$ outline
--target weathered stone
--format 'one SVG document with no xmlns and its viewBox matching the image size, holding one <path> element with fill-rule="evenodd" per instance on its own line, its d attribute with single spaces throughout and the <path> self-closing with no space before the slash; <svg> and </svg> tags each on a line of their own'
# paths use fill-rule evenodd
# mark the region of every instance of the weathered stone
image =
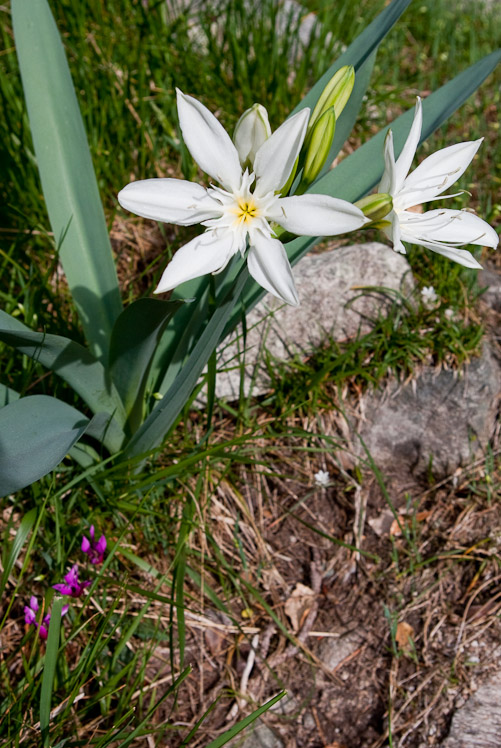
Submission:
<svg viewBox="0 0 501 748">
<path fill-rule="evenodd" d="M 498 671 L 479 687 L 463 706 L 454 715 L 448 737 L 440 748 L 498 748 L 501 744 L 501 671 Z"/>
<path fill-rule="evenodd" d="M 501 312 L 501 276 L 497 273 L 488 269 L 484 269 L 478 273 L 478 283 L 480 287 L 485 289 L 482 298 L 485 303 L 497 312 Z"/>
<path fill-rule="evenodd" d="M 245 393 L 262 394 L 270 384 L 262 363 L 262 346 L 275 358 L 286 362 L 296 353 L 302 355 L 319 346 L 329 337 L 339 340 L 355 336 L 359 330 L 365 333 L 370 327 L 370 320 L 384 309 L 384 297 L 380 294 L 361 294 L 361 286 L 379 286 L 406 293 L 413 287 L 409 264 L 404 257 L 379 242 L 348 246 L 305 257 L 293 268 L 300 301 L 299 308 L 285 305 L 269 294 L 247 315 L 247 337 L 246 341 L 244 389 Z M 219 369 L 226 369 L 217 376 L 216 393 L 220 398 L 235 399 L 239 398 L 240 378 L 240 363 L 243 358 L 241 333 L 235 335 L 219 349 Z"/>
<path fill-rule="evenodd" d="M 342 632 L 338 638 L 326 638 L 322 643 L 320 649 L 320 658 L 322 662 L 329 670 L 334 671 L 344 661 L 352 655 L 363 642 L 364 638 L 360 631 L 354 630 L 350 631 Z"/>
<path fill-rule="evenodd" d="M 494 431 L 501 389 L 501 367 L 487 342 L 481 356 L 472 360 L 461 372 L 444 370 L 437 374 L 433 369 L 427 368 L 413 381 L 403 387 L 394 382 L 387 390 L 367 393 L 362 402 L 364 418 L 360 433 L 375 463 L 388 477 L 399 476 L 400 481 L 409 475 L 417 476 L 427 470 L 431 460 L 434 476 L 440 477 L 450 474 L 460 465 L 467 464 L 478 451 L 485 448 Z"/>
<path fill-rule="evenodd" d="M 258 719 L 254 724 L 254 729 L 248 728 L 243 737 L 239 736 L 228 744 L 230 748 L 283 748 L 283 742 L 278 738 L 274 732 Z"/>
</svg>

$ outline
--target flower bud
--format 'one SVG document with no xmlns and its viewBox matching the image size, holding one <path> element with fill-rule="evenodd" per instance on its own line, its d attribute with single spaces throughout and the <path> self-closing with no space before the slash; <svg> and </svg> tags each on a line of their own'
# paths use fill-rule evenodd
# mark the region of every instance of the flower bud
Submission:
<svg viewBox="0 0 501 748">
<path fill-rule="evenodd" d="M 267 111 L 265 107 L 259 104 L 255 104 L 245 111 L 239 119 L 235 128 L 233 139 L 235 145 L 238 152 L 242 168 L 250 167 L 252 169 L 256 153 L 260 147 L 271 134 Z"/>
<path fill-rule="evenodd" d="M 330 107 L 322 114 L 315 124 L 308 139 L 308 143 L 306 153 L 302 181 L 307 185 L 311 184 L 318 176 L 329 154 L 333 139 L 335 130 L 336 119 L 334 107 Z"/>
<path fill-rule="evenodd" d="M 366 196 L 353 204 L 361 209 L 365 216 L 370 219 L 371 222 L 375 222 L 379 221 L 389 214 L 393 207 L 392 197 L 388 194 L 384 193 L 377 193 Z"/>
<path fill-rule="evenodd" d="M 310 118 L 308 129 L 313 128 L 316 123 L 328 108 L 333 107 L 336 119 L 338 119 L 350 97 L 355 81 L 355 74 L 353 66 L 342 66 L 334 75 L 324 89 L 318 100 Z"/>
</svg>

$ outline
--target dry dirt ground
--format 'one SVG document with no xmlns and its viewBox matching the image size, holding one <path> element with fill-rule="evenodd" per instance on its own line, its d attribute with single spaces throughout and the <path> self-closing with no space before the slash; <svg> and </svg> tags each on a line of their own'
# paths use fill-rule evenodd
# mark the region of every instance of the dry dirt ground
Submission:
<svg viewBox="0 0 501 748">
<path fill-rule="evenodd" d="M 262 718 L 281 743 L 263 729 L 245 743 L 245 747 L 375 748 L 386 745 L 413 748 L 440 745 L 448 734 L 453 713 L 488 675 L 501 668 L 500 622 L 501 598 L 499 559 L 501 532 L 498 491 L 500 475 L 496 446 L 483 458 L 432 487 L 425 480 L 409 494 L 386 496 L 375 476 L 366 473 L 358 484 L 335 451 L 321 465 L 332 474 L 329 487 L 313 486 L 319 455 L 297 452 L 298 443 L 282 444 L 267 472 L 241 474 L 240 492 L 222 480 L 212 498 L 207 519 L 221 556 L 240 579 L 241 595 L 219 587 L 217 555 L 201 537 L 191 541 L 205 549 L 204 579 L 226 600 L 234 622 L 206 599 L 196 607 L 201 593 L 193 589 L 193 610 L 186 619 L 189 633 L 185 658 L 194 668 L 179 697 L 177 710 L 157 714 L 158 723 L 167 720 L 192 725 L 216 699 L 217 703 L 190 746 L 202 746 L 284 688 L 288 696 Z M 338 419 L 327 413 L 321 418 L 322 433 L 336 433 Z M 152 673 L 167 667 L 167 650 L 151 663 Z M 363 555 L 343 546 L 331 538 L 361 547 Z M 249 593 L 250 586 L 259 592 L 260 599 Z M 173 736 L 167 745 L 180 745 Z"/>
</svg>

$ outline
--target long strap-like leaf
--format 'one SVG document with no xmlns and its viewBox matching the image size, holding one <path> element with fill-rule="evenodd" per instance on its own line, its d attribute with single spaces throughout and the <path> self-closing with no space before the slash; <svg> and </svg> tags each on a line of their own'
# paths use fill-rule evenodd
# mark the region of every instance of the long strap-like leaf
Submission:
<svg viewBox="0 0 501 748">
<path fill-rule="evenodd" d="M 34 332 L 18 320 L 0 309 L 0 340 L 16 348 L 22 353 L 39 362 L 65 380 L 90 408 L 94 413 L 105 412 L 113 416 L 119 425 L 123 426 L 126 420 L 125 409 L 118 393 L 102 365 L 86 348 L 64 337 L 45 333 Z"/>
<path fill-rule="evenodd" d="M 16 47 L 36 155 L 49 217 L 62 264 L 89 344 L 97 357 L 106 360 L 111 329 L 122 308 L 117 279 L 109 238 L 82 119 L 62 43 L 48 4 L 46 0 L 12 0 L 11 7 Z"/>
<path fill-rule="evenodd" d="M 218 306 L 211 316 L 203 334 L 199 338 L 188 359 L 166 394 L 130 441 L 124 452 L 124 458 L 139 456 L 159 446 L 181 412 L 196 384 L 225 327 L 242 289 L 248 277 L 248 272 L 245 266 L 240 272 L 238 279 L 223 301 Z"/>
</svg>

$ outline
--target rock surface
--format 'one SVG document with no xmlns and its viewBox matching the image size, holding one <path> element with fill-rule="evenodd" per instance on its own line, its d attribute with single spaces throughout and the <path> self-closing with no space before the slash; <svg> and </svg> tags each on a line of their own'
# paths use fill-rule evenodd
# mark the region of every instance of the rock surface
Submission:
<svg viewBox="0 0 501 748">
<path fill-rule="evenodd" d="M 337 340 L 351 337 L 370 328 L 370 319 L 376 317 L 384 306 L 384 298 L 381 294 L 361 295 L 361 286 L 381 286 L 406 293 L 413 287 L 410 266 L 403 255 L 396 253 L 384 244 L 374 242 L 349 246 L 304 257 L 293 269 L 300 300 L 300 307 L 286 306 L 269 294 L 247 315 L 247 331 L 244 388 L 246 395 L 252 388 L 252 394 L 257 395 L 266 391 L 268 382 L 262 362 L 262 345 L 273 357 L 283 361 L 289 359 L 296 353 L 305 353 L 320 345 L 330 336 Z M 219 398 L 238 399 L 240 383 L 240 362 L 242 358 L 242 334 L 231 337 L 220 350 L 219 369 L 228 369 L 218 374 L 216 385 L 216 393 Z M 253 373 L 257 365 L 256 377 L 253 384 Z"/>
<path fill-rule="evenodd" d="M 362 400 L 363 423 L 360 433 L 375 463 L 389 478 L 393 476 L 418 475 L 426 472 L 432 457 L 432 469 L 435 477 L 442 477 L 454 471 L 458 466 L 468 463 L 480 448 L 484 448 L 494 433 L 501 389 L 501 367 L 489 344 L 485 343 L 481 357 L 472 360 L 461 373 L 448 370 L 437 373 L 428 367 L 415 380 L 404 386 L 394 383 L 384 392 L 368 392 Z"/>
<path fill-rule="evenodd" d="M 440 748 L 498 748 L 501 744 L 501 671 L 498 671 L 479 687 L 475 693 L 470 697 L 466 704 L 457 711 L 453 718 L 448 738 L 447 738 Z"/>
</svg>

